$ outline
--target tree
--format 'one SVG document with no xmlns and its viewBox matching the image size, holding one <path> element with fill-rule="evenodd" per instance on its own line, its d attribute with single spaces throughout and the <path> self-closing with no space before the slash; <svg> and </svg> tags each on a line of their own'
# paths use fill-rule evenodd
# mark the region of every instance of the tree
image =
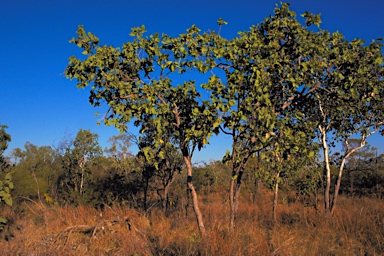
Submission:
<svg viewBox="0 0 384 256">
<path fill-rule="evenodd" d="M 7 205 L 12 206 L 12 202 L 13 203 L 10 191 L 14 188 L 14 183 L 13 185 L 11 173 L 6 172 L 10 166 L 4 156 L 4 151 L 8 148 L 8 144 L 11 140 L 11 136 L 4 130 L 9 127 L 5 125 L 0 124 L 0 177 L 3 178 L 3 173 L 6 173 L 4 177 L 4 179 L 0 180 L 0 206 L 3 202 Z M 4 225 L 7 223 L 7 219 L 1 216 L 0 217 L 0 231 L 2 230 Z"/>
<path fill-rule="evenodd" d="M 60 174 L 60 159 L 57 151 L 48 146 L 43 146 L 39 147 L 28 142 L 24 144 L 24 149 L 17 148 L 12 151 L 12 154 L 15 160 L 14 173 L 14 180 L 17 187 L 14 192 L 19 198 L 31 200 L 37 200 L 42 203 L 43 201 L 43 196 L 53 198 L 57 198 L 57 179 Z"/>
<path fill-rule="evenodd" d="M 379 158 L 377 155 L 377 148 L 371 146 L 367 143 L 364 147 L 358 150 L 345 161 L 345 168 L 344 166 L 345 175 L 344 175 L 341 183 L 340 192 L 344 194 L 348 193 L 348 194 L 352 196 L 357 195 L 363 196 L 362 195 L 374 194 L 378 192 L 377 185 L 378 187 L 378 168 Z M 360 144 L 360 140 L 357 138 L 350 138 L 348 144 L 349 148 L 357 148 Z M 348 149 L 344 144 L 341 154 L 337 152 L 339 156 L 337 160 L 336 166 L 340 166 L 343 159 L 342 155 L 343 156 Z"/>
<path fill-rule="evenodd" d="M 307 67 L 318 64 L 317 58 L 310 58 L 317 46 L 317 36 L 307 28 L 313 23 L 317 25 L 320 21 L 318 16 L 306 13 L 307 26 L 303 26 L 297 21 L 295 12 L 289 10 L 289 4 L 284 4 L 279 8 L 275 8 L 275 15 L 269 17 L 259 24 L 251 27 L 249 31 L 240 32 L 238 37 L 231 40 L 225 40 L 218 35 L 212 40 L 213 44 L 209 45 L 210 54 L 216 58 L 213 72 L 219 68 L 218 75 L 211 76 L 209 82 L 205 87 L 211 91 L 211 100 L 218 110 L 221 116 L 220 122 L 214 124 L 217 134 L 219 131 L 232 137 L 232 150 L 227 152 L 223 162 L 231 161 L 232 165 L 232 178 L 230 188 L 230 226 L 233 230 L 237 210 L 242 176 L 248 159 L 264 148 L 270 148 L 279 136 L 291 129 L 289 133 L 293 134 L 293 128 L 300 132 L 301 136 L 306 136 L 309 140 L 313 138 L 312 129 L 312 123 L 304 120 L 303 107 L 306 98 L 319 88 L 316 84 L 308 83 Z M 301 123 L 300 127 L 288 126 L 296 122 Z M 221 73 L 225 73 L 225 79 L 220 78 Z M 292 148 L 301 146 L 292 144 Z M 226 24 L 222 20 L 220 24 Z"/>
<path fill-rule="evenodd" d="M 4 180 L 0 182 L 0 204 L 3 200 L 7 205 L 12 205 L 12 198 L 10 192 L 11 189 L 13 189 L 14 185 L 13 186 L 12 178 L 10 173 L 8 173 L 8 170 L 10 166 L 8 162 L 5 158 L 4 155 L 4 151 L 8 148 L 8 144 L 11 140 L 11 136 L 5 131 L 5 129 L 9 128 L 5 125 L 0 124 L 0 163 L 1 171 L 0 173 L 2 177 L 5 172 Z M 4 218 L 0 218 L 0 223 L 4 222 Z"/>
<path fill-rule="evenodd" d="M 108 141 L 111 145 L 111 147 L 104 150 L 114 161 L 114 163 L 118 169 L 119 169 L 124 173 L 132 169 L 132 160 L 134 157 L 133 153 L 130 150 L 130 148 L 134 139 L 134 136 L 126 133 L 123 133 L 116 136 L 112 136 Z"/>
<path fill-rule="evenodd" d="M 63 174 L 59 177 L 59 181 L 62 192 L 67 192 L 69 197 L 66 200 L 73 200 L 78 202 L 84 197 L 85 189 L 87 182 L 87 178 L 90 174 L 90 164 L 92 164 L 94 160 L 102 155 L 102 150 L 98 143 L 98 135 L 88 130 L 84 130 L 80 129 L 77 134 L 71 145 L 65 149 L 65 153 L 62 157 Z"/>
<path fill-rule="evenodd" d="M 0 124 L 0 170 L 1 172 L 5 172 L 9 167 L 9 163 L 5 157 L 4 158 L 4 153 L 7 148 L 8 148 L 8 144 L 11 140 L 11 136 L 4 130 L 8 128 L 8 126 Z"/>
<path fill-rule="evenodd" d="M 380 129 L 380 120 L 374 117 L 382 115 L 379 108 L 382 98 L 382 66 L 381 44 L 374 42 L 368 47 L 363 47 L 361 41 L 345 42 L 339 33 L 331 34 L 323 30 L 313 31 L 309 26 L 321 24 L 320 16 L 307 12 L 302 15 L 305 19 L 305 26 L 298 21 L 294 12 L 289 9 L 289 4 L 282 4 L 273 15 L 230 40 L 213 31 L 203 34 L 194 25 L 178 37 L 155 34 L 144 38 L 145 27 L 132 28 L 133 41 L 124 44 L 122 49 L 99 45 L 99 39 L 91 33 L 86 33 L 81 25 L 77 31 L 78 37 L 70 40 L 81 48 L 86 59 L 82 60 L 72 56 L 65 72 L 68 78 L 77 80 L 77 86 L 83 88 L 91 85 L 89 102 L 96 107 L 106 102 L 108 109 L 104 116 L 104 124 L 115 126 L 124 132 L 129 124 L 139 126 L 141 134 L 146 134 L 151 126 L 157 131 L 153 135 L 151 149 L 161 149 L 164 134 L 171 134 L 172 142 L 181 152 L 187 169 L 187 187 L 191 191 L 200 232 L 204 235 L 205 229 L 198 203 L 196 190 L 192 181 L 192 157 L 195 150 L 200 150 L 208 141 L 212 134 L 224 133 L 232 137 L 232 150 L 227 152 L 223 160 L 232 164 L 232 177 L 230 185 L 230 228 L 234 227 L 242 176 L 248 160 L 263 148 L 275 149 L 279 155 L 297 151 L 300 147 L 310 156 L 316 155 L 309 143 L 316 135 L 323 147 L 327 179 L 325 191 L 326 208 L 329 208 L 330 173 L 327 135 L 334 131 L 337 138 L 345 141 L 345 135 L 360 133 L 365 137 Z M 208 81 L 199 87 L 187 77 L 181 84 L 176 83 L 191 71 L 199 71 L 193 74 L 207 73 Z M 274 147 L 280 138 L 290 141 L 281 150 Z M 284 135 L 296 134 L 303 139 L 295 142 Z M 204 88 L 210 97 L 203 98 L 201 92 Z M 151 158 L 150 150 L 143 151 L 145 157 Z M 219 18 L 218 23 L 220 27 L 227 23 Z M 366 114 L 358 115 L 359 108 Z M 161 150 L 157 156 L 164 155 Z M 338 130 L 337 125 L 344 127 Z"/>
<path fill-rule="evenodd" d="M 148 182 L 150 178 L 155 178 L 155 183 L 161 183 L 159 184 L 155 184 L 157 193 L 161 197 L 164 213 L 167 210 L 169 202 L 169 190 L 170 186 L 174 181 L 177 173 L 180 173 L 185 166 L 183 159 L 183 157 L 175 146 L 174 142 L 173 133 L 163 133 L 161 137 L 162 143 L 155 146 L 156 142 L 156 127 L 147 122 L 145 136 L 141 136 L 138 141 L 139 151 L 137 155 L 140 160 L 141 160 L 143 172 L 143 176 L 146 182 L 146 188 L 148 187 Z M 146 189 L 145 190 L 145 198 L 144 203 L 146 203 Z M 163 194 L 159 193 L 163 190 Z M 144 208 L 146 211 L 146 204 Z"/>
<path fill-rule="evenodd" d="M 317 83 L 322 89 L 317 91 L 312 96 L 306 112 L 308 119 L 316 123 L 318 128 L 316 133 L 323 150 L 326 183 L 324 195 L 324 203 L 326 211 L 333 211 L 336 205 L 341 180 L 345 163 L 349 157 L 364 146 L 368 137 L 383 129 L 384 119 L 382 110 L 383 98 L 384 69 L 382 67 L 383 59 L 381 42 L 374 41 L 366 47 L 362 40 L 355 39 L 350 42 L 346 41 L 340 33 L 336 32 L 332 34 L 320 31 L 323 35 L 321 49 L 323 55 L 319 61 L 319 66 L 323 68 L 312 73 L 313 83 Z M 330 148 L 338 142 L 344 143 L 346 149 L 339 167 L 339 173 L 332 202 L 330 195 L 331 181 L 331 170 L 329 152 Z M 359 136 L 360 144 L 352 148 L 348 140 L 353 136 Z"/>
<path fill-rule="evenodd" d="M 192 159 L 195 149 L 200 150 L 207 142 L 213 131 L 212 125 L 216 120 L 216 110 L 207 100 L 203 100 L 194 81 L 188 80 L 177 86 L 171 77 L 193 70 L 208 72 L 207 59 L 201 60 L 194 57 L 207 49 L 201 47 L 202 43 L 207 40 L 209 34 L 199 35 L 200 30 L 193 25 L 186 33 L 174 38 L 164 34 L 160 37 L 158 33 L 144 38 L 145 28 L 133 28 L 131 35 L 135 37 L 133 41 L 125 43 L 121 49 L 108 46 L 98 46 L 99 39 L 91 33 L 86 33 L 81 25 L 77 30 L 78 37 L 70 40 L 84 50 L 83 54 L 87 55 L 87 59 L 83 61 L 72 56 L 66 69 L 65 73 L 68 78 L 77 80 L 78 87 L 91 86 L 89 102 L 95 106 L 100 106 L 104 101 L 109 107 L 104 119 L 105 125 L 113 125 L 124 132 L 132 119 L 134 125 L 139 126 L 142 134 L 147 131 L 147 123 L 152 122 L 157 132 L 153 138 L 156 149 L 162 142 L 162 134 L 171 132 L 175 144 L 182 154 L 187 170 L 187 186 L 192 195 L 194 208 L 200 232 L 204 236 L 205 230 L 202 216 L 198 202 L 197 194 L 192 181 Z"/>
</svg>

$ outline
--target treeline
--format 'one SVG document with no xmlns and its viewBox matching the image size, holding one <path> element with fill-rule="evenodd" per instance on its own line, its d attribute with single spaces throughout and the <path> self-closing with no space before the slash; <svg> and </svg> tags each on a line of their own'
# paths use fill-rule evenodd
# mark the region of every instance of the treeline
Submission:
<svg viewBox="0 0 384 256">
<path fill-rule="evenodd" d="M 110 147 L 102 150 L 98 142 L 98 135 L 88 130 L 80 129 L 74 139 L 67 138 L 62 140 L 56 147 L 48 146 L 37 146 L 27 142 L 23 149 L 17 148 L 12 151 L 9 157 L 2 156 L 2 178 L 7 173 L 11 173 L 14 187 L 10 190 L 14 204 L 19 205 L 24 201 L 41 203 L 51 205 L 79 204 L 102 208 L 106 205 L 123 204 L 146 211 L 153 207 L 161 207 L 165 212 L 177 207 L 185 207 L 188 203 L 188 198 L 185 193 L 185 184 L 182 178 L 185 168 L 181 153 L 175 151 L 166 153 L 164 165 L 156 167 L 139 154 L 135 155 L 130 151 L 131 144 L 137 142 L 132 135 L 123 134 L 110 138 Z M 377 150 L 367 145 L 364 149 L 357 152 L 348 162 L 346 166 L 340 193 L 351 196 L 366 196 L 382 198 L 384 190 L 384 155 L 377 156 Z M 281 189 L 285 192 L 294 192 L 295 197 L 288 200 L 299 200 L 305 202 L 308 206 L 322 207 L 320 200 L 324 189 L 323 167 L 320 158 L 316 158 L 313 162 L 299 163 L 283 170 L 281 174 Z M 194 182 L 197 191 L 204 193 L 212 193 L 229 189 L 228 182 L 231 178 L 231 166 L 218 161 L 208 163 L 202 163 L 194 167 Z M 257 157 L 251 160 L 247 167 L 246 174 L 243 178 L 244 185 L 244 192 L 256 200 L 258 188 L 262 186 L 273 190 L 275 184 L 273 163 L 266 159 L 268 152 L 261 152 Z M 332 184 L 336 183 L 338 170 L 336 161 L 340 161 L 340 152 L 332 154 Z"/>
</svg>

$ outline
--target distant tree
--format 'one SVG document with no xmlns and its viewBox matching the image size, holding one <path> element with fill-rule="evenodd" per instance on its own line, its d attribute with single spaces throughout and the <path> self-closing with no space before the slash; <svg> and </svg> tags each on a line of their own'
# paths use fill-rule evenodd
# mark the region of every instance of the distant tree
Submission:
<svg viewBox="0 0 384 256">
<path fill-rule="evenodd" d="M 291 186 L 296 192 L 296 199 L 302 202 L 307 206 L 312 206 L 316 209 L 318 209 L 318 196 L 323 186 L 323 170 L 321 162 L 319 162 L 319 156 L 316 156 L 315 158 L 303 163 L 303 166 L 297 170 L 296 175 L 292 178 L 291 182 Z"/>
<path fill-rule="evenodd" d="M 82 194 L 84 193 L 85 174 L 86 166 L 89 162 L 93 160 L 93 159 L 102 155 L 102 150 L 98 143 L 98 135 L 89 131 L 91 130 L 84 130 L 80 129 L 76 136 L 76 137 L 73 143 L 74 149 L 73 147 L 72 153 L 79 166 L 81 171 L 81 175 L 79 187 L 79 193 Z"/>
<path fill-rule="evenodd" d="M 344 194 L 348 194 L 352 196 L 357 195 L 361 196 L 366 195 L 375 195 L 379 190 L 377 189 L 378 187 L 380 176 L 379 168 L 380 158 L 377 154 L 377 148 L 373 147 L 367 143 L 364 147 L 358 150 L 345 161 L 345 167 L 344 165 L 345 174 L 342 179 L 340 188 L 340 192 Z M 360 144 L 360 140 L 356 138 L 350 138 L 348 144 L 351 148 L 357 148 Z M 343 156 L 348 149 L 343 145 L 342 153 L 340 153 L 335 165 L 340 166 Z"/>
<path fill-rule="evenodd" d="M 111 147 L 109 148 L 105 148 L 104 152 L 108 155 L 113 158 L 115 163 L 118 168 L 124 169 L 128 167 L 129 168 L 130 167 L 126 166 L 129 158 L 133 158 L 134 156 L 132 152 L 130 150 L 132 144 L 132 140 L 134 140 L 134 139 L 133 135 L 130 135 L 126 133 L 123 133 L 116 136 L 112 136 L 108 141 L 111 145 Z"/>
<path fill-rule="evenodd" d="M 28 142 L 24 145 L 24 149 L 17 148 L 12 151 L 12 155 L 15 161 L 14 172 L 14 181 L 17 186 L 14 193 L 21 199 L 39 200 L 40 202 L 44 202 L 44 198 L 47 199 L 52 198 L 57 199 L 57 180 L 60 173 L 60 158 L 58 152 L 49 146 L 43 146 L 39 147 Z"/>
<path fill-rule="evenodd" d="M 87 177 L 91 176 L 90 167 L 94 160 L 103 154 L 98 142 L 98 135 L 88 130 L 84 130 L 80 129 L 75 138 L 72 145 L 68 145 L 71 147 L 65 149 L 65 153 L 62 157 L 63 174 L 59 177 L 60 190 L 69 196 L 67 200 L 75 201 L 79 202 L 86 191 Z M 90 190 L 86 193 L 89 194 Z"/>
</svg>

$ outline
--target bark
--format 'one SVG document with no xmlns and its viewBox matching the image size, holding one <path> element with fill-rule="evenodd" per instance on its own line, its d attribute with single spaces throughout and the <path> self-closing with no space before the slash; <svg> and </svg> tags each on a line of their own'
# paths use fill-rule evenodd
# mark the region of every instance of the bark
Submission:
<svg viewBox="0 0 384 256">
<path fill-rule="evenodd" d="M 244 170 L 241 168 L 238 174 L 238 176 L 236 180 L 235 192 L 234 197 L 234 224 L 236 219 L 239 204 L 239 200 L 240 192 L 242 177 Z"/>
<path fill-rule="evenodd" d="M 341 180 L 343 172 L 346 159 L 347 158 L 343 158 L 339 171 L 339 172 L 335 189 L 333 200 L 332 202 L 331 213 L 333 213 L 335 207 L 337 202 L 338 196 L 338 195 L 340 188 Z"/>
<path fill-rule="evenodd" d="M 235 213 L 234 200 L 235 183 L 235 179 L 232 178 L 231 180 L 230 187 L 230 194 L 229 192 L 230 198 L 230 225 L 229 225 L 231 230 L 235 229 L 234 228 Z"/>
<path fill-rule="evenodd" d="M 199 207 L 198 198 L 197 194 L 192 182 L 192 170 L 193 172 L 191 161 L 191 157 L 187 155 L 183 154 L 184 161 L 186 165 L 188 178 L 187 176 L 187 186 L 190 191 L 192 196 L 193 206 L 193 207 L 197 221 L 200 233 L 203 238 L 206 234 L 206 232 L 203 219 L 202 214 Z"/>
<path fill-rule="evenodd" d="M 80 195 L 84 194 L 83 193 L 84 179 L 84 169 L 85 168 L 81 167 L 81 175 L 80 190 Z"/>
<path fill-rule="evenodd" d="M 349 188 L 351 196 L 354 197 L 354 173 L 352 172 L 350 172 L 350 190 Z"/>
<path fill-rule="evenodd" d="M 366 143 L 365 139 L 363 138 L 361 142 L 359 147 L 353 148 L 351 151 L 350 149 L 348 141 L 344 142 L 346 143 L 347 152 L 343 158 L 339 169 L 339 172 L 336 185 L 335 188 L 333 201 L 331 209 L 331 212 L 332 214 L 336 206 L 337 201 L 341 183 L 342 176 L 345 164 L 347 159 L 355 152 L 360 149 L 364 147 Z"/>
<path fill-rule="evenodd" d="M 230 228 L 232 231 L 235 227 L 235 222 L 238 208 L 239 204 L 239 198 L 241 185 L 242 177 L 244 171 L 242 167 L 239 168 L 241 169 L 237 172 L 233 172 L 230 186 Z M 236 177 L 234 173 L 238 173 Z M 233 178 L 233 177 L 235 177 L 237 178 Z"/>
<path fill-rule="evenodd" d="M 164 192 L 163 207 L 163 211 L 166 212 L 167 210 L 169 201 L 168 196 L 169 185 L 166 185 L 164 188 Z"/>
<path fill-rule="evenodd" d="M 86 157 L 85 154 L 82 158 L 82 159 L 79 165 L 81 169 L 81 173 L 80 190 L 80 195 L 82 196 L 84 191 L 84 187 L 85 171 L 85 166 L 87 159 L 86 161 Z"/>
<path fill-rule="evenodd" d="M 143 207 L 145 214 L 147 211 L 147 197 L 149 184 L 149 180 L 148 177 L 145 177 L 144 195 L 143 203 Z"/>
<path fill-rule="evenodd" d="M 278 203 L 278 194 L 279 184 L 277 180 L 276 179 L 275 189 L 274 187 L 274 192 L 273 209 L 273 220 L 276 224 L 277 220 L 277 216 L 276 212 Z M 279 178 L 279 172 L 277 175 L 277 178 Z"/>
<path fill-rule="evenodd" d="M 252 193 L 252 203 L 255 204 L 256 204 L 257 199 L 258 195 L 259 181 L 258 179 L 255 179 L 254 186 L 255 184 L 254 191 Z"/>
<path fill-rule="evenodd" d="M 326 129 L 321 126 L 319 126 L 319 128 L 321 132 L 321 141 L 323 149 L 324 155 L 325 166 L 326 186 L 324 192 L 324 206 L 326 211 L 329 211 L 330 209 L 330 194 L 331 176 L 331 172 L 329 158 L 329 149 L 326 140 Z"/>
</svg>

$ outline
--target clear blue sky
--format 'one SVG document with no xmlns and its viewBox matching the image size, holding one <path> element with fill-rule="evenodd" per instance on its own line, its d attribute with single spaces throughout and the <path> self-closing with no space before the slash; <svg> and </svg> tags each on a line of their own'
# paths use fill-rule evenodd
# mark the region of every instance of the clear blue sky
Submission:
<svg viewBox="0 0 384 256">
<path fill-rule="evenodd" d="M 108 146 L 108 138 L 119 133 L 114 127 L 96 126 L 98 118 L 93 115 L 98 110 L 89 105 L 87 91 L 76 88 L 76 82 L 67 80 L 63 75 L 69 56 L 79 53 L 76 46 L 67 42 L 74 36 L 79 24 L 83 24 L 86 30 L 92 32 L 101 39 L 101 44 L 110 44 L 118 46 L 131 39 L 128 35 L 131 27 L 145 25 L 149 33 L 162 32 L 174 35 L 182 33 L 194 23 L 204 31 L 210 29 L 217 30 L 216 20 L 221 17 L 229 23 L 223 30 L 222 35 L 233 38 L 238 31 L 245 31 L 252 25 L 258 23 L 271 14 L 278 0 L 239 0 L 235 1 L 223 0 L 146 0 L 136 1 L 110 0 L 106 1 L 96 0 L 0 0 L 0 124 L 9 125 L 7 131 L 13 137 L 8 152 L 15 148 L 23 148 L 27 141 L 39 146 L 48 145 L 57 145 L 66 133 L 74 137 L 80 128 L 87 129 L 99 134 L 99 141 L 103 148 Z M 369 42 L 373 39 L 384 36 L 384 0 L 290 0 L 292 10 L 299 14 L 309 11 L 322 14 L 322 28 L 332 31 L 338 30 L 349 40 L 358 37 Z M 195 154 L 194 161 L 221 159 L 229 145 L 228 139 L 224 137 L 213 138 L 209 147 Z M 379 152 L 384 153 L 384 138 L 376 136 L 368 142 L 379 148 Z"/>
</svg>

